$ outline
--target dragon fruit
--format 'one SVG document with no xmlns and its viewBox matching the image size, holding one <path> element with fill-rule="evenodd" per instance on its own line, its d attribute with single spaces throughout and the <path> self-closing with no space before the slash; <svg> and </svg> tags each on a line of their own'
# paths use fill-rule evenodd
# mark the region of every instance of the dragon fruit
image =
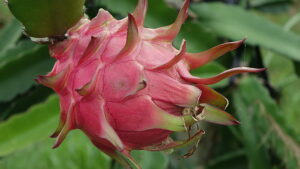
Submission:
<svg viewBox="0 0 300 169">
<path fill-rule="evenodd" d="M 61 116 L 59 126 L 52 136 L 57 138 L 54 148 L 60 145 L 70 130 L 79 129 L 85 133 L 94 145 L 126 167 L 134 166 L 140 168 L 130 155 L 130 150 L 147 150 L 151 151 L 166 150 L 197 142 L 204 132 L 203 130 L 198 130 L 185 141 L 174 141 L 169 138 L 170 133 L 188 131 L 192 125 L 200 121 L 206 121 L 219 124 L 228 125 L 238 124 L 237 120 L 232 116 L 224 111 L 228 104 L 227 98 L 207 86 L 218 82 L 227 77 L 244 72 L 258 72 L 265 69 L 258 69 L 242 67 L 231 69 L 210 78 L 201 78 L 192 76 L 189 71 L 203 65 L 240 46 L 244 40 L 226 43 L 220 45 L 199 53 L 187 53 L 186 48 L 186 43 L 184 39 L 179 50 L 172 46 L 172 42 L 178 33 L 182 25 L 188 16 L 188 9 L 190 0 L 185 1 L 174 23 L 168 26 L 155 29 L 145 28 L 143 24 L 147 6 L 147 0 L 139 0 L 135 11 L 122 20 L 116 20 L 107 11 L 100 9 L 99 14 L 91 20 L 83 18 L 67 32 L 67 39 L 49 46 L 50 55 L 57 60 L 52 71 L 47 75 L 36 78 L 38 82 L 53 89 L 60 97 Z"/>
</svg>

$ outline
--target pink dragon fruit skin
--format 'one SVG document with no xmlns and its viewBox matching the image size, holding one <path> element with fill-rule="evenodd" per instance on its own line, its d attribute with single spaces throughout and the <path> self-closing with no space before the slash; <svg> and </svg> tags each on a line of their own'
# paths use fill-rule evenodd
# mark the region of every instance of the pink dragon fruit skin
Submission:
<svg viewBox="0 0 300 169">
<path fill-rule="evenodd" d="M 178 33 L 182 24 L 188 16 L 188 7 L 191 0 L 186 0 L 175 22 L 169 26 L 153 29 L 142 27 L 147 7 L 147 0 L 140 0 L 134 12 L 124 19 L 116 20 L 106 11 L 101 9 L 96 17 L 91 20 L 84 18 L 76 25 L 68 31 L 68 38 L 61 42 L 50 45 L 50 54 L 57 60 L 53 69 L 48 75 L 38 77 L 37 81 L 55 90 L 60 98 L 61 115 L 59 126 L 52 136 L 57 138 L 54 147 L 58 147 L 64 139 L 69 131 L 73 129 L 81 129 L 98 148 L 128 167 L 133 164 L 139 168 L 130 155 L 130 151 L 136 149 L 152 150 L 153 151 L 170 149 L 199 139 L 204 132 L 201 130 L 184 142 L 166 141 L 171 133 L 177 131 L 186 131 L 188 127 L 201 120 L 226 125 L 238 124 L 237 120 L 224 111 L 228 103 L 227 99 L 206 85 L 216 83 L 227 77 L 244 72 L 258 72 L 265 69 L 258 69 L 241 67 L 228 70 L 214 77 L 208 78 L 194 77 L 188 72 L 192 69 L 199 67 L 240 46 L 244 40 L 226 43 L 220 45 L 199 53 L 186 53 L 186 43 L 183 39 L 180 51 L 172 46 L 172 41 Z M 189 109 L 194 113 L 182 113 Z"/>
</svg>

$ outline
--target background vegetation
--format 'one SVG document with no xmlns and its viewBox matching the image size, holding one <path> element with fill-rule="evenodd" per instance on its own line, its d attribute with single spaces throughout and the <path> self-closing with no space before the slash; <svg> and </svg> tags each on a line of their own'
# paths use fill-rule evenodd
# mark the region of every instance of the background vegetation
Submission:
<svg viewBox="0 0 300 169">
<path fill-rule="evenodd" d="M 217 61 L 193 71 L 194 74 L 204 77 L 213 75 L 231 67 L 239 66 L 266 67 L 269 71 L 258 74 L 237 76 L 214 85 L 216 89 L 226 95 L 231 102 L 228 110 L 242 122 L 239 126 L 227 127 L 204 123 L 201 125 L 207 133 L 200 142 L 197 152 L 187 160 L 181 157 L 188 150 L 177 150 L 170 155 L 165 153 L 133 152 L 144 169 L 300 169 L 300 114 L 299 110 L 300 92 L 300 1 L 290 0 L 196 0 L 191 4 L 190 17 L 184 25 L 180 35 L 174 43 L 178 46 L 182 38 L 186 38 L 189 51 L 195 52 L 207 49 L 220 43 L 247 38 L 246 44 L 236 51 L 226 55 Z M 38 75 L 48 73 L 55 61 L 49 57 L 47 47 L 32 42 L 22 34 L 22 27 L 11 15 L 2 0 L 0 6 L 0 169 L 104 169 L 121 168 L 117 164 L 90 144 L 86 137 L 79 131 L 73 131 L 59 148 L 52 151 L 51 147 L 54 141 L 48 137 L 57 125 L 59 108 L 57 96 L 49 89 L 35 83 L 34 78 Z M 149 9 L 145 26 L 156 27 L 169 24 L 175 19 L 182 0 L 149 0 Z M 86 0 L 87 14 L 94 18 L 99 8 L 103 8 L 113 13 L 115 17 L 121 18 L 134 9 L 137 0 Z"/>
</svg>

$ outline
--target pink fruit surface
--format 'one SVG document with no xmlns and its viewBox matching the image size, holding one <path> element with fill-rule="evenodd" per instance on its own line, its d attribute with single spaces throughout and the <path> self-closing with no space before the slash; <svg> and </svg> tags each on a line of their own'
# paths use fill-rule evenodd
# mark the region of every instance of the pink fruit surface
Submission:
<svg viewBox="0 0 300 169">
<path fill-rule="evenodd" d="M 135 165 L 139 168 L 130 155 L 130 151 L 135 149 L 148 150 L 164 150 L 178 147 L 185 144 L 197 141 L 205 131 L 199 130 L 196 134 L 185 141 L 180 142 L 170 141 L 169 135 L 173 132 L 187 131 L 190 126 L 201 121 L 205 121 L 227 125 L 239 124 L 237 120 L 232 116 L 224 111 L 228 103 L 226 98 L 206 85 L 217 83 L 223 79 L 242 72 L 258 72 L 265 69 L 258 69 L 242 67 L 228 70 L 212 78 L 202 78 L 192 76 L 189 71 L 203 65 L 240 46 L 244 40 L 226 43 L 220 45 L 199 53 L 187 53 L 186 48 L 186 43 L 184 39 L 179 50 L 172 46 L 172 42 L 188 15 L 189 0 L 185 1 L 174 23 L 168 26 L 155 29 L 145 28 L 143 24 L 147 6 L 147 0 L 140 0 L 134 12 L 121 20 L 114 19 L 109 12 L 101 9 L 96 17 L 92 19 L 82 18 L 78 24 L 68 31 L 68 38 L 61 42 L 50 45 L 50 55 L 57 60 L 53 69 L 48 75 L 38 77 L 37 81 L 55 90 L 60 98 L 61 115 L 59 126 L 52 136 L 57 138 L 54 148 L 59 146 L 71 129 L 81 129 L 97 147 L 126 166 Z"/>
</svg>

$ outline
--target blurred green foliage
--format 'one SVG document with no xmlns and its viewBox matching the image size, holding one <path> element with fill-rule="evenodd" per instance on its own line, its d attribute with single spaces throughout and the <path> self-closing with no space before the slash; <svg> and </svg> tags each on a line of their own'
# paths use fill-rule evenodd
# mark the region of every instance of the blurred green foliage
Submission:
<svg viewBox="0 0 300 169">
<path fill-rule="evenodd" d="M 193 1 L 190 12 L 191 16 L 183 26 L 182 31 L 173 43 L 178 47 L 183 37 L 187 40 L 188 50 L 194 52 L 204 50 L 223 42 L 247 38 L 246 44 L 239 49 L 224 56 L 218 60 L 193 71 L 194 76 L 208 77 L 223 71 L 228 68 L 236 66 L 268 67 L 268 72 L 252 75 L 244 75 L 225 80 L 213 86 L 231 100 L 228 110 L 241 121 L 241 125 L 230 127 L 219 126 L 203 123 L 201 125 L 207 133 L 203 138 L 196 153 L 188 159 L 180 159 L 187 150 L 177 150 L 170 155 L 158 152 L 137 151 L 133 153 L 144 169 L 291 169 L 300 169 L 300 129 L 299 125 L 300 117 L 299 107 L 300 99 L 300 81 L 299 77 L 300 67 L 300 2 L 295 0 L 220 0 L 211 1 Z M 120 166 L 95 148 L 81 132 L 73 131 L 59 149 L 52 150 L 51 145 L 55 142 L 48 137 L 55 128 L 58 120 L 59 109 L 57 96 L 50 90 L 37 84 L 33 80 L 38 74 L 44 74 L 52 68 L 54 62 L 49 56 L 47 47 L 32 42 L 22 34 L 22 27 L 10 14 L 5 4 L 1 0 L 0 5 L 0 169 L 20 169 L 24 168 L 39 169 L 119 169 Z M 149 8 L 146 21 L 146 27 L 157 27 L 170 24 L 174 21 L 182 0 L 149 0 Z M 138 0 L 86 0 L 87 14 L 91 17 L 95 16 L 99 8 L 103 8 L 113 13 L 116 18 L 121 18 L 134 9 Z M 182 138 L 181 134 L 175 137 Z"/>
</svg>

